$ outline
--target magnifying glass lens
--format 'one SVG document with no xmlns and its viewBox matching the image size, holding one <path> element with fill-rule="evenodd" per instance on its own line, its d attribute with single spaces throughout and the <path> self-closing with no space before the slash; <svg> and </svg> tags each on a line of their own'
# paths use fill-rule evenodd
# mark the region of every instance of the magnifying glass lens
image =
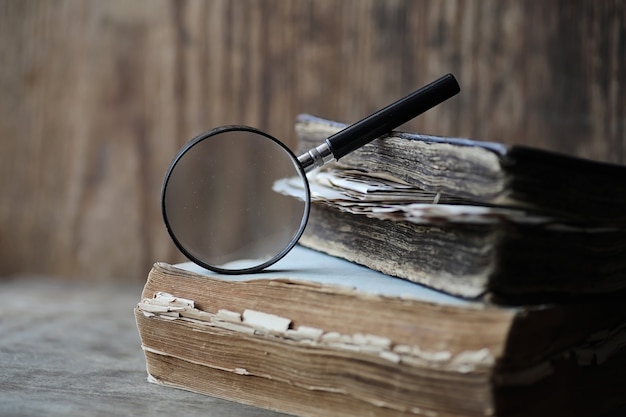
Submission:
<svg viewBox="0 0 626 417">
<path fill-rule="evenodd" d="M 342 157 L 406 122 L 458 93 L 461 89 L 453 75 L 448 74 L 327 138 L 325 142 L 303 154 L 298 158 L 282 143 L 260 130 L 245 126 L 225 126 L 205 133 L 189 141 L 176 156 L 166 175 L 162 195 L 162 210 L 167 230 L 180 251 L 197 264 L 217 272 L 235 274 L 259 271 L 279 260 L 296 244 L 304 230 L 310 209 L 310 194 L 305 172 Z"/>
<path fill-rule="evenodd" d="M 309 192 L 305 174 L 296 157 L 281 143 L 267 134 L 252 128 L 241 126 L 232 126 L 211 131 L 192 140 L 181 150 L 170 167 L 163 188 L 162 208 L 168 230 L 179 249 L 193 261 L 209 269 L 224 273 L 252 272 L 262 269 L 278 260 L 294 246 L 304 229 L 309 210 Z M 303 184 L 301 197 L 288 196 L 274 190 L 275 183 L 286 178 L 297 179 Z"/>
</svg>

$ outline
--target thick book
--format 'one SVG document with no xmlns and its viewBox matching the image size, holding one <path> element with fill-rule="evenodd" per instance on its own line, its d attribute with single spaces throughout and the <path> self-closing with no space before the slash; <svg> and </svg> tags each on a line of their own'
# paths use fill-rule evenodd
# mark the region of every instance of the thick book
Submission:
<svg viewBox="0 0 626 417">
<path fill-rule="evenodd" d="M 621 405 L 626 399 L 623 394 L 626 371 L 626 303 L 615 301 L 579 304 L 520 306 L 502 306 L 455 297 L 296 245 L 293 251 L 266 272 L 245 276 L 216 275 L 190 263 L 175 265 L 156 263 L 151 271 L 134 313 L 146 358 L 148 381 L 300 416 L 555 416 L 596 416 Z"/>
<path fill-rule="evenodd" d="M 612 294 L 626 290 L 626 167 L 599 163 L 527 148 L 509 147 L 501 144 L 394 132 L 309 175 L 313 203 L 308 223 L 300 242 L 305 246 L 456 295 L 471 297 L 493 296 L 507 303 L 524 303 Z M 341 128 L 341 124 L 308 116 L 300 116 L 296 125 L 300 150 L 304 151 Z M 288 185 L 281 192 L 291 193 Z"/>
</svg>

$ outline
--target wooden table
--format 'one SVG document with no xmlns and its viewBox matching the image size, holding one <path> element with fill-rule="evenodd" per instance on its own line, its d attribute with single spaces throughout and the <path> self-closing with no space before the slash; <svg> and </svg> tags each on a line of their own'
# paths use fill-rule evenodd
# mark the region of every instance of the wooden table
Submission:
<svg viewBox="0 0 626 417">
<path fill-rule="evenodd" d="M 285 415 L 188 392 L 147 383 L 144 358 L 132 311 L 140 297 L 141 287 L 137 285 L 121 285 L 55 280 L 33 277 L 0 281 L 0 416 L 78 416 L 85 417 L 122 415 L 126 416 L 279 417 Z M 626 415 L 626 408 L 605 416 L 614 417 Z"/>
<path fill-rule="evenodd" d="M 147 383 L 144 358 L 132 311 L 140 296 L 140 286 L 71 282 L 32 277 L 0 281 L 0 416 L 110 416 L 114 415 L 137 416 L 202 416 L 275 417 L 281 414 L 229 402 L 197 394 Z"/>
</svg>

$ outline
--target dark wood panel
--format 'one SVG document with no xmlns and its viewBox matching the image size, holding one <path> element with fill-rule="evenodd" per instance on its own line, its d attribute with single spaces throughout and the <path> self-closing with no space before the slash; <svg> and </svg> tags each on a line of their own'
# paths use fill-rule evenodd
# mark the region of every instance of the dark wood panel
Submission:
<svg viewBox="0 0 626 417">
<path fill-rule="evenodd" d="M 242 123 L 260 127 L 294 145 L 293 125 L 296 114 L 306 112 L 350 123 L 444 73 L 455 72 L 462 86 L 463 94 L 405 126 L 422 132 L 526 144 L 607 161 L 625 163 L 626 6 L 621 1 L 459 1 L 356 0 L 166 1 L 86 1 L 0 0 L 0 195 L 0 274 L 35 271 L 62 275 L 143 279 L 153 260 L 181 260 L 167 236 L 160 217 L 160 186 L 167 166 L 179 147 L 196 133 L 221 124 Z"/>
</svg>

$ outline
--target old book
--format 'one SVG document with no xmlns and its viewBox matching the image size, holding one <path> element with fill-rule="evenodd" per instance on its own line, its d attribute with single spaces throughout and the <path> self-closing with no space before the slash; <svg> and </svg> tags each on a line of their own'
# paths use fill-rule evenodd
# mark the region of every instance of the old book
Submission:
<svg viewBox="0 0 626 417">
<path fill-rule="evenodd" d="M 135 314 L 145 356 L 149 381 L 300 416 L 555 416 L 598 416 L 624 402 L 623 383 L 626 373 L 626 304 L 622 302 L 529 306 L 503 306 L 457 298 L 330 256 L 297 246 L 269 271 L 248 276 L 216 275 L 189 263 L 172 266 L 157 262 L 150 273 Z"/>
<path fill-rule="evenodd" d="M 626 168 L 595 163 L 529 149 L 508 148 L 502 145 L 458 139 L 437 138 L 407 133 L 393 133 L 388 137 L 376 140 L 343 159 L 308 175 L 313 202 L 307 227 L 300 241 L 302 245 L 353 261 L 385 273 L 430 286 L 449 293 L 466 297 L 495 296 L 507 302 L 534 302 L 575 297 L 599 296 L 626 290 L 626 227 L 623 223 L 626 205 L 622 193 L 626 191 Z M 340 128 L 340 124 L 302 115 L 296 124 L 302 150 Z M 605 192 L 600 197 L 592 185 L 597 182 Z M 296 194 L 286 182 L 283 192 Z"/>
<path fill-rule="evenodd" d="M 338 161 L 336 166 L 373 172 L 385 173 L 408 183 L 417 185 L 425 191 L 458 197 L 474 202 L 528 208 L 576 221 L 595 224 L 626 225 L 626 167 L 568 156 L 532 148 L 458 138 L 441 137 L 404 132 L 393 132 L 384 138 L 373 141 Z M 320 143 L 327 137 L 343 128 L 343 124 L 306 115 L 302 115 L 297 118 L 296 129 L 299 140 L 299 149 L 303 152 Z"/>
</svg>

